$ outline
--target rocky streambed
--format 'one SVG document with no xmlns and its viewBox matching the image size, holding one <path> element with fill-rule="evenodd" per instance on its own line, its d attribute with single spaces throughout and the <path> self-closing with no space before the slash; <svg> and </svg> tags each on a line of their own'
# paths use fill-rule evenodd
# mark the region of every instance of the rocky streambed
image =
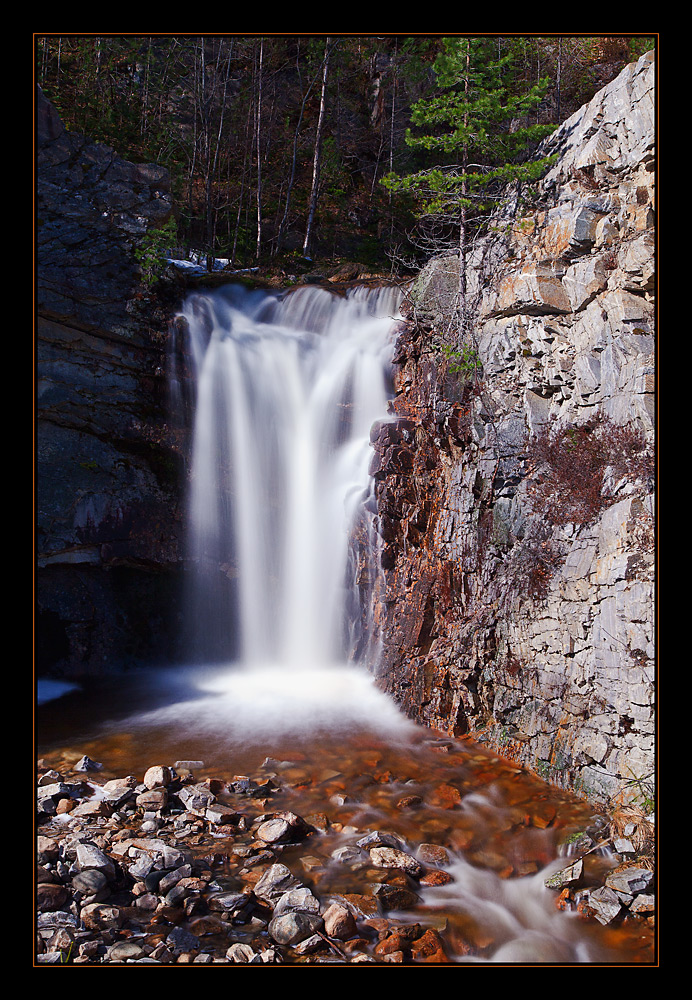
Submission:
<svg viewBox="0 0 692 1000">
<path fill-rule="evenodd" d="M 210 773 L 201 760 L 152 765 L 139 774 L 115 774 L 106 764 L 65 752 L 39 761 L 37 798 L 36 965 L 191 964 L 316 965 L 498 963 L 651 963 L 655 961 L 655 876 L 647 854 L 653 827 L 633 808 L 610 820 L 584 802 L 548 786 L 512 762 L 499 759 L 469 741 L 427 738 L 414 747 L 390 747 L 368 739 L 314 756 L 297 752 L 289 759 L 266 757 L 251 774 Z"/>
</svg>

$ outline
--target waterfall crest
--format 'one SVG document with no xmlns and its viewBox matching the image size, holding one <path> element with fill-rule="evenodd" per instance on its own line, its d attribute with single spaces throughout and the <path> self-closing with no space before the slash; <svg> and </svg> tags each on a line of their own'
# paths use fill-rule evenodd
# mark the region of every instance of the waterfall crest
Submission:
<svg viewBox="0 0 692 1000">
<path fill-rule="evenodd" d="M 189 506 L 191 559 L 195 567 L 193 612 L 195 645 L 213 656 L 251 666 L 268 665 L 307 669 L 345 662 L 352 642 L 353 593 L 349 581 L 349 538 L 369 489 L 370 429 L 375 421 L 386 419 L 394 327 L 402 294 L 394 287 L 352 289 L 344 298 L 316 286 L 304 286 L 288 293 L 251 292 L 236 284 L 211 292 L 190 295 L 182 311 L 190 341 L 196 393 Z"/>
</svg>

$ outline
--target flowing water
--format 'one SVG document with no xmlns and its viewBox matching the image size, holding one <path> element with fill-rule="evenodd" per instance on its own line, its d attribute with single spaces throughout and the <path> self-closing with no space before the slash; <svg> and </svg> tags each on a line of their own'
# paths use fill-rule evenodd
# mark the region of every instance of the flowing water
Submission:
<svg viewBox="0 0 692 1000">
<path fill-rule="evenodd" d="M 426 886 L 406 919 L 422 919 L 443 929 L 451 962 L 610 963 L 650 961 L 649 944 L 635 928 L 606 931 L 559 910 L 543 879 L 567 862 L 557 854 L 560 841 L 591 823 L 592 809 L 468 741 L 443 739 L 408 722 L 372 682 L 378 644 L 367 628 L 367 588 L 359 586 L 350 537 L 357 518 L 376 566 L 377 552 L 368 473 L 371 424 L 387 418 L 393 338 L 399 300 L 397 289 L 357 289 L 342 297 L 308 286 L 280 296 L 231 286 L 211 294 L 195 294 L 185 303 L 186 351 L 193 364 L 195 407 L 189 506 L 189 549 L 192 566 L 189 633 L 191 666 L 102 679 L 48 701 L 38 709 L 38 751 L 56 767 L 66 767 L 84 753 L 105 763 L 104 775 L 141 774 L 150 764 L 203 759 L 204 774 L 225 780 L 274 767 L 284 789 L 275 807 L 330 818 L 321 840 L 309 842 L 311 876 L 318 892 L 364 893 L 361 868 L 332 865 L 332 852 L 376 828 L 396 832 L 413 851 L 424 842 L 446 847 L 448 881 Z M 594 882 L 610 861 L 594 853 L 586 864 Z M 172 371 L 173 397 L 182 396 L 185 387 Z M 300 864 L 299 848 L 291 848 L 284 860 Z"/>
</svg>

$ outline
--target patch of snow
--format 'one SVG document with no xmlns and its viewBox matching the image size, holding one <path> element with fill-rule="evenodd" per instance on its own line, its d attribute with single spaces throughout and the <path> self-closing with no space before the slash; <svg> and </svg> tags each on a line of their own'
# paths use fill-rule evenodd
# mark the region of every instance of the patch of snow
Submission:
<svg viewBox="0 0 692 1000">
<path fill-rule="evenodd" d="M 45 679 L 37 681 L 37 703 L 40 704 L 56 699 L 74 690 L 78 690 L 78 685 L 69 682 Z"/>
</svg>

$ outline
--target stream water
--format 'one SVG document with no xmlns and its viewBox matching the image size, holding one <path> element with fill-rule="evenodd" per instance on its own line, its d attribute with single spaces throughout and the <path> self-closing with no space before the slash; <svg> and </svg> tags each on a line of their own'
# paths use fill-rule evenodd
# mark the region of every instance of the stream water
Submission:
<svg viewBox="0 0 692 1000">
<path fill-rule="evenodd" d="M 349 536 L 355 516 L 361 516 L 369 498 L 369 431 L 375 420 L 388 419 L 389 367 L 399 294 L 395 289 L 357 290 L 342 298 L 312 286 L 279 296 L 230 286 L 215 293 L 191 296 L 183 309 L 195 372 L 195 415 L 190 498 L 190 559 L 196 568 L 190 592 L 190 666 L 102 678 L 47 700 L 37 708 L 38 753 L 55 768 L 70 767 L 84 753 L 104 764 L 103 776 L 141 775 L 150 764 L 203 760 L 203 775 L 225 779 L 275 770 L 284 788 L 273 807 L 329 817 L 322 837 L 283 854 L 285 864 L 306 864 L 317 892 L 364 893 L 362 869 L 330 863 L 334 850 L 377 828 L 398 834 L 413 853 L 422 844 L 445 846 L 449 881 L 424 887 L 406 919 L 431 921 L 442 930 L 450 961 L 461 963 L 623 963 L 651 961 L 651 938 L 632 923 L 608 930 L 555 907 L 556 894 L 544 886 L 546 875 L 566 865 L 558 844 L 593 822 L 593 809 L 469 741 L 447 739 L 411 724 L 373 683 L 377 643 L 362 637 L 363 587 L 357 588 Z M 587 858 L 585 879 L 595 884 L 613 861 L 597 852 Z M 377 536 L 372 518 L 367 533 L 376 565 Z M 183 388 L 172 372 L 173 397 Z"/>
</svg>

